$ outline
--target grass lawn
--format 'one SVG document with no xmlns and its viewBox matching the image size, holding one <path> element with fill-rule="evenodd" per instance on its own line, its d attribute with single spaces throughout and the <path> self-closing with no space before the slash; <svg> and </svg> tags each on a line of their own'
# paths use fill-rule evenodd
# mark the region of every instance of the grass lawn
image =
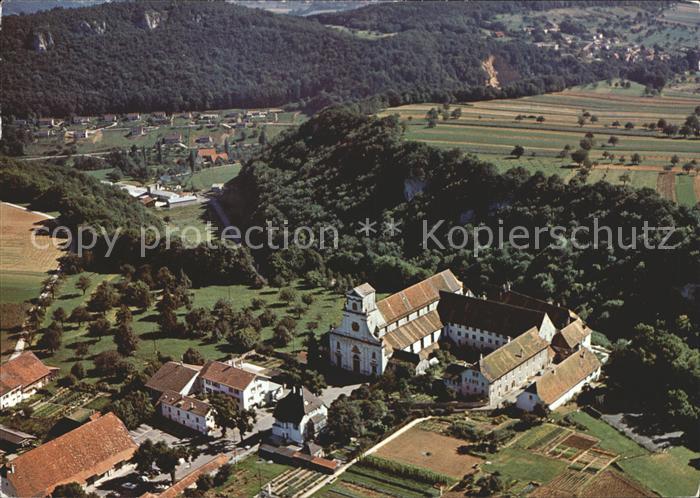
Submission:
<svg viewBox="0 0 700 498">
<path fill-rule="evenodd" d="M 208 190 L 213 183 L 225 183 L 238 175 L 241 169 L 240 163 L 234 163 L 236 164 L 219 166 L 203 169 L 194 173 L 190 180 L 192 188 L 196 190 Z"/>
<path fill-rule="evenodd" d="M 107 180 L 107 176 L 110 172 L 114 170 L 113 168 L 108 168 L 104 169 L 100 169 L 96 170 L 84 171 L 84 173 L 101 181 L 103 180 Z"/>
<path fill-rule="evenodd" d="M 527 482 L 532 481 L 537 481 L 541 483 L 547 483 L 563 471 L 567 465 L 565 461 L 548 458 L 523 449 L 512 447 L 507 447 L 492 455 L 487 455 L 487 460 L 492 461 L 491 465 L 484 464 L 482 468 L 487 471 L 491 472 L 498 471 L 507 479 L 514 479 Z"/>
<path fill-rule="evenodd" d="M 678 203 L 690 207 L 695 206 L 700 200 L 700 199 L 696 199 L 694 188 L 695 177 L 688 175 L 676 175 L 676 192 Z"/>
<path fill-rule="evenodd" d="M 683 447 L 675 447 L 664 453 L 654 454 L 617 461 L 621 468 L 632 477 L 663 496 L 692 496 L 696 493 L 700 479 L 700 470 L 691 466 L 690 462 L 700 458 L 700 454 Z"/>
<path fill-rule="evenodd" d="M 42 272 L 1 270 L 0 273 L 0 302 L 5 303 L 27 301 L 38 297 L 41 289 L 41 283 L 48 275 Z"/>
<path fill-rule="evenodd" d="M 197 349 L 206 359 L 223 359 L 232 353 L 225 340 L 220 343 L 211 343 L 204 339 L 177 338 L 162 336 L 158 330 L 157 309 L 153 306 L 146 311 L 132 310 L 134 314 L 133 329 L 140 339 L 139 346 L 131 361 L 140 369 L 159 352 L 177 359 L 190 347 Z M 277 350 L 290 351 L 303 349 L 303 336 L 306 332 L 308 322 L 315 321 L 319 326 L 315 333 L 320 335 L 333 323 L 338 324 L 342 313 L 343 296 L 321 289 L 308 289 L 300 281 L 294 287 L 300 299 L 303 294 L 311 294 L 315 299 L 300 319 L 294 316 L 298 323 L 296 337 L 289 345 Z M 278 300 L 279 289 L 273 288 L 253 289 L 244 285 L 214 286 L 192 289 L 194 307 L 206 307 L 210 310 L 219 299 L 230 300 L 234 309 L 239 310 L 250 305 L 252 299 L 258 297 L 269 303 L 269 307 L 280 319 L 290 312 L 287 305 Z M 62 374 L 67 374 L 75 362 L 80 361 L 75 355 L 77 344 L 84 341 L 90 343 L 88 356 L 82 360 L 88 374 L 87 381 L 94 382 L 100 379 L 91 375 L 94 356 L 104 351 L 116 349 L 112 336 L 94 337 L 88 335 L 87 324 L 79 328 L 77 324 L 65 323 L 61 349 L 45 360 L 47 364 L 61 368 Z M 69 314 L 79 305 L 85 305 L 94 289 L 104 280 L 119 280 L 119 275 L 87 274 L 91 279 L 91 285 L 84 297 L 75 287 L 79 275 L 69 276 L 58 291 L 56 300 L 47 311 L 46 324 L 50 323 L 52 312 L 60 306 Z M 272 327 L 266 327 L 261 332 L 262 341 L 272 338 Z M 105 315 L 114 324 L 116 308 Z M 182 322 L 187 310 L 183 307 L 177 313 Z"/>
<path fill-rule="evenodd" d="M 220 496 L 225 496 L 235 498 L 246 498 L 257 495 L 265 484 L 277 476 L 293 467 L 270 462 L 260 459 L 257 455 L 253 455 L 236 464 L 234 471 L 225 484 L 208 491 L 205 496 L 209 497 Z"/>
<path fill-rule="evenodd" d="M 173 234 L 178 236 L 193 245 L 210 240 L 212 237 L 212 229 L 216 227 L 216 217 L 211 215 L 206 203 L 196 203 L 190 205 L 178 207 L 171 209 L 157 210 L 153 212 L 162 219 L 168 230 Z M 206 224 L 209 220 L 211 223 L 211 228 Z"/>
</svg>

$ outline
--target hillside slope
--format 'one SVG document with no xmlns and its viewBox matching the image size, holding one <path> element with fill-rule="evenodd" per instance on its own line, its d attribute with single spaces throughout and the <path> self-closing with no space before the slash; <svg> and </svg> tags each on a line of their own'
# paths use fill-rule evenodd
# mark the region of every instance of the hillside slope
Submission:
<svg viewBox="0 0 700 498">
<path fill-rule="evenodd" d="M 451 95 L 462 98 L 536 93 L 609 76 L 613 68 L 603 63 L 586 64 L 533 45 L 490 40 L 479 29 L 447 28 L 438 31 L 419 27 L 378 39 L 368 39 L 322 25 L 317 20 L 278 15 L 221 2 L 152 2 L 124 3 L 119 2 L 78 9 L 56 9 L 30 15 L 5 17 L 0 37 L 3 54 L 0 76 L 3 91 L 0 100 L 4 115 L 57 115 L 112 112 L 266 106 L 297 102 L 312 110 L 334 103 L 384 93 L 394 104 L 419 100 L 443 100 Z M 500 83 L 504 90 L 484 89 L 488 77 L 481 65 L 492 55 L 510 77 Z M 472 25 L 471 13 L 457 13 L 467 26 Z"/>
<path fill-rule="evenodd" d="M 328 109 L 276 141 L 262 156 L 246 165 L 239 176 L 228 185 L 224 203 L 238 225 L 282 226 L 286 219 L 291 230 L 303 226 L 315 228 L 332 224 L 340 233 L 338 248 L 257 252 L 270 275 L 286 277 L 320 271 L 330 279 L 370 280 L 381 288 L 399 288 L 443 267 L 451 267 L 474 292 L 510 281 L 519 291 L 564 303 L 585 315 L 594 326 L 610 332 L 612 336 L 624 336 L 640 321 L 696 314 L 692 304 L 680 297 L 679 291 L 688 283 L 700 283 L 700 213 L 675 206 L 649 189 L 638 190 L 602 182 L 589 184 L 573 181 L 567 184 L 557 176 L 532 175 L 519 168 L 499 176 L 492 166 L 456 151 L 442 151 L 424 144 L 401 141 L 402 129 L 397 117 L 369 118 L 341 109 Z M 545 249 L 554 239 L 544 236 L 538 247 L 534 237 L 536 227 L 610 226 L 621 229 L 623 243 L 628 245 L 633 227 L 641 233 L 642 219 L 652 226 L 678 226 L 672 241 L 680 244 L 673 252 L 638 246 L 632 250 L 616 242 L 609 248 L 605 242 L 578 249 L 568 246 Z M 465 247 L 459 247 L 464 237 L 457 232 L 454 247 L 448 244 L 447 229 L 467 224 L 490 226 L 495 234 L 503 226 L 505 245 L 473 251 L 472 235 Z M 510 228 L 524 226 L 530 235 L 527 248 L 519 249 L 507 241 Z M 424 219 L 429 229 L 441 220 L 446 222 L 434 233 L 445 249 L 432 241 L 424 248 Z M 366 218 L 376 223 L 374 234 L 368 238 L 357 232 Z M 382 221 L 397 220 L 402 234 L 391 237 Z"/>
</svg>

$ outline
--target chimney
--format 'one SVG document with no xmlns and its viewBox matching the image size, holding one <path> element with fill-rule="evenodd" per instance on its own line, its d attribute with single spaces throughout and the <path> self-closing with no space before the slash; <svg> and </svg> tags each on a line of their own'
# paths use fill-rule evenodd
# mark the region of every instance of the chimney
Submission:
<svg viewBox="0 0 700 498">
<path fill-rule="evenodd" d="M 149 185 L 147 186 L 146 187 L 147 193 L 150 194 L 151 194 L 151 186 Z"/>
</svg>

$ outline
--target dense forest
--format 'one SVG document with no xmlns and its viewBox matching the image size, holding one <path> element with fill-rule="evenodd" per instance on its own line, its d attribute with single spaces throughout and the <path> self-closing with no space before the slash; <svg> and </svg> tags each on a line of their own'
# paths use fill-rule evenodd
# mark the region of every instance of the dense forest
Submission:
<svg viewBox="0 0 700 498">
<path fill-rule="evenodd" d="M 331 278 L 350 276 L 352 281 L 370 280 L 380 288 L 395 288 L 416 281 L 437 270 L 449 266 L 477 293 L 490 285 L 513 284 L 519 291 L 560 302 L 579 311 L 596 328 L 607 331 L 612 338 L 627 337 L 636 323 L 688 314 L 697 320 L 699 308 L 680 296 L 686 284 L 700 284 L 700 212 L 676 206 L 649 189 L 637 190 L 604 182 L 589 184 L 580 176 L 567 184 L 558 176 L 548 177 L 516 168 L 501 176 L 490 165 L 456 151 L 442 151 L 420 143 L 401 141 L 402 128 L 396 117 L 380 118 L 367 117 L 344 108 L 323 111 L 296 131 L 288 133 L 251 163 L 229 184 L 226 199 L 230 214 L 243 226 L 271 221 L 278 227 L 287 219 L 291 229 L 300 226 L 320 227 L 328 224 L 338 227 L 341 237 L 339 249 L 272 251 L 257 257 L 265 259 L 269 275 L 285 278 L 321 269 Z M 447 220 L 434 234 L 445 244 L 446 229 L 455 225 L 474 226 L 485 224 L 495 229 L 525 226 L 533 235 L 535 227 L 592 227 L 596 218 L 598 224 L 621 229 L 623 243 L 628 244 L 635 226 L 640 237 L 644 220 L 651 226 L 676 226 L 672 242 L 680 245 L 674 250 L 626 249 L 602 236 L 598 247 L 576 250 L 569 246 L 549 249 L 543 241 L 539 249 L 517 250 L 511 245 L 481 250 L 477 258 L 469 246 L 462 250 L 422 245 L 423 219 L 431 228 L 440 220 Z M 380 232 L 370 239 L 357 236 L 358 222 L 367 219 L 379 222 L 393 218 L 401 223 L 402 236 L 393 238 Z"/>
<path fill-rule="evenodd" d="M 278 15 L 221 2 L 119 2 L 77 9 L 56 9 L 29 15 L 5 17 L 0 37 L 3 53 L 0 75 L 2 113 L 19 117 L 114 112 L 269 106 L 293 103 L 311 112 L 332 104 L 379 96 L 392 106 L 404 102 L 479 99 L 504 96 L 509 97 L 560 90 L 568 86 L 624 74 L 634 69 L 619 61 L 584 62 L 520 40 L 494 40 L 487 30 L 492 15 L 505 10 L 544 8 L 542 4 L 516 2 L 482 3 L 442 6 L 430 2 L 411 5 L 397 11 L 395 5 L 383 4 L 325 17 L 309 19 Z M 383 26 L 397 30 L 392 36 L 369 39 L 323 25 L 320 21 L 343 25 L 345 19 L 363 19 L 376 13 Z M 481 65 L 491 55 L 499 74 L 500 88 L 486 87 L 487 76 Z M 436 24 L 426 24 L 426 20 L 436 18 Z"/>
<path fill-rule="evenodd" d="M 345 107 L 322 111 L 298 129 L 280 137 L 261 157 L 246 164 L 240 175 L 227 185 L 226 208 L 240 225 L 282 226 L 287 219 L 290 232 L 299 227 L 336 226 L 340 234 L 338 247 L 260 251 L 254 254 L 276 285 L 300 275 L 312 285 L 334 286 L 341 291 L 366 280 L 384 291 L 395 290 L 449 267 L 477 296 L 510 282 L 513 289 L 575 309 L 594 328 L 615 342 L 609 368 L 609 390 L 596 398 L 627 404 L 622 409 L 643 409 L 650 414 L 672 414 L 671 426 L 686 430 L 691 439 L 696 436 L 700 415 L 700 302 L 700 210 L 680 207 L 660 197 L 654 190 L 612 185 L 606 182 L 587 183 L 585 172 L 566 183 L 558 176 L 534 175 L 516 166 L 504 175 L 472 156 L 401 140 L 402 129 L 397 117 L 367 117 Z M 462 249 L 449 247 L 444 229 L 435 232 L 446 248 L 423 246 L 423 219 L 430 228 L 440 220 L 447 220 L 444 226 L 491 227 L 495 233 L 518 226 L 527 228 L 529 248 L 517 248 L 514 241 L 475 252 L 470 244 Z M 597 245 L 548 247 L 550 238 L 536 248 L 532 236 L 538 227 L 594 228 L 597 224 L 612 227 L 615 241 L 603 234 Z M 661 235 L 653 234 L 647 249 L 640 238 L 645 221 L 650 227 L 675 226 L 670 243 L 676 246 L 672 251 L 653 248 Z M 357 232 L 366 218 L 379 224 L 369 237 Z M 402 232 L 394 236 L 381 221 L 394 220 Z M 649 386 L 657 386 L 653 400 L 643 394 Z M 638 243 L 636 249 L 628 246 L 634 238 Z"/>
</svg>

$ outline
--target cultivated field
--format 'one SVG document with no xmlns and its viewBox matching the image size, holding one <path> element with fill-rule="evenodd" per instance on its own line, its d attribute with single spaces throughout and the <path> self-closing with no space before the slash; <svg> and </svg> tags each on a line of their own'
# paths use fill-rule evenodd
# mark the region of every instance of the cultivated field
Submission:
<svg viewBox="0 0 700 498">
<path fill-rule="evenodd" d="M 20 302 L 37 297 L 41 281 L 47 276 L 46 272 L 55 269 L 61 252 L 55 245 L 51 239 L 45 236 L 37 236 L 37 244 L 49 246 L 44 249 L 37 248 L 32 242 L 32 233 L 48 216 L 28 211 L 22 208 L 5 203 L 0 203 L 0 302 Z"/>
<path fill-rule="evenodd" d="M 577 168 L 570 156 L 560 157 L 562 150 L 566 147 L 575 152 L 586 133 L 593 133 L 594 146 L 588 153 L 593 166 L 588 182 L 594 182 L 603 179 L 611 183 L 658 189 L 663 196 L 692 206 L 699 199 L 689 186 L 688 176 L 681 167 L 692 160 L 700 161 L 700 142 L 697 138 L 668 137 L 659 131 L 643 128 L 644 124 L 655 123 L 662 118 L 668 122 L 679 125 L 700 105 L 700 94 L 678 91 L 654 97 L 643 97 L 643 87 L 636 84 L 624 89 L 602 82 L 557 93 L 515 99 L 486 101 L 451 105 L 444 113 L 449 115 L 459 106 L 461 117 L 447 119 L 437 118 L 435 127 L 429 127 L 426 115 L 431 109 L 442 110 L 441 104 L 414 104 L 387 109 L 382 115 L 398 113 L 406 127 L 405 139 L 420 141 L 442 148 L 458 148 L 491 162 L 502 172 L 518 165 L 533 172 L 539 170 L 547 174 L 556 174 L 568 180 L 576 174 Z M 678 156 L 678 162 L 666 179 L 657 178 L 670 166 L 673 155 Z M 519 159 L 510 154 L 517 144 L 524 148 L 524 153 Z M 640 164 L 631 164 L 631 157 L 635 153 L 641 156 Z M 603 153 L 615 155 L 613 159 L 605 158 Z M 585 123 L 579 124 L 579 118 L 585 116 Z M 610 137 L 617 139 L 617 143 L 609 143 Z"/>
<path fill-rule="evenodd" d="M 427 469 L 437 473 L 460 479 L 471 470 L 473 466 L 479 464 L 483 459 L 467 454 L 460 454 L 458 448 L 464 445 L 464 441 L 414 427 L 400 436 L 380 448 L 375 454 L 379 457 Z"/>
</svg>

